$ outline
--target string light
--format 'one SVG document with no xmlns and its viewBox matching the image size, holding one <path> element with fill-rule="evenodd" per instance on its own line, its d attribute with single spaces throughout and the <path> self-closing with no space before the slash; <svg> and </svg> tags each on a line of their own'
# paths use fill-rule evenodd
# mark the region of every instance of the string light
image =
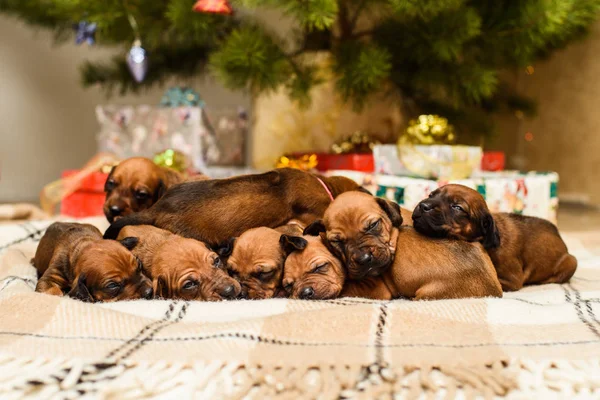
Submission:
<svg viewBox="0 0 600 400">
<path fill-rule="evenodd" d="M 527 132 L 524 137 L 526 141 L 530 142 L 533 141 L 534 137 L 533 133 L 531 132 Z"/>
</svg>

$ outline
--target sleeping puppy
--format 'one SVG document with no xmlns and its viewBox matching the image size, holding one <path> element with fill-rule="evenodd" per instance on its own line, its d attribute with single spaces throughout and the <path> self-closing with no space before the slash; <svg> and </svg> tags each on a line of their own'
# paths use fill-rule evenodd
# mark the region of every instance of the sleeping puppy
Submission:
<svg viewBox="0 0 600 400">
<path fill-rule="evenodd" d="M 285 261 L 282 283 L 283 288 L 287 296 L 294 299 L 330 299 L 338 297 L 342 291 L 345 280 L 345 272 L 341 261 L 332 254 L 323 243 L 319 237 L 311 236 L 303 236 L 307 243 L 305 248 L 297 251 L 292 251 Z"/>
<path fill-rule="evenodd" d="M 333 198 L 346 191 L 356 190 L 360 187 L 352 180 L 342 177 L 323 177 L 295 169 L 283 168 L 262 174 L 238 176 L 233 178 L 180 183 L 169 189 L 165 195 L 149 209 L 120 219 L 114 222 L 105 233 L 105 238 L 116 238 L 123 227 L 129 225 L 152 225 L 186 237 L 196 239 L 215 246 L 250 229 L 263 226 L 274 228 L 293 220 L 305 225 L 321 217 Z"/>
<path fill-rule="evenodd" d="M 266 227 L 259 227 L 244 232 L 239 238 L 231 239 L 218 250 L 220 255 L 227 259 L 227 269 L 230 275 L 241 283 L 242 290 L 241 297 L 251 299 L 266 299 L 282 295 L 281 281 L 283 274 L 283 268 L 286 257 L 291 251 L 301 249 L 306 245 L 306 240 L 301 237 L 287 235 Z"/>
<path fill-rule="evenodd" d="M 504 291 L 515 291 L 529 284 L 563 283 L 569 281 L 577 267 L 577 259 L 570 254 L 555 225 L 543 219 L 507 213 L 497 213 L 491 214 L 483 197 L 477 191 L 461 185 L 451 184 L 435 190 L 415 208 L 413 215 L 415 229 L 425 235 L 448 238 L 472 242 L 481 242 L 488 252 L 497 271 L 498 276 Z"/>
<path fill-rule="evenodd" d="M 349 192 L 339 196 L 326 211 L 324 221 L 317 221 L 306 228 L 305 233 L 314 235 L 319 234 L 326 247 L 343 262 L 348 280 L 343 288 L 343 295 L 383 299 L 403 297 L 414 299 L 440 299 L 493 296 L 502 297 L 502 291 L 490 259 L 481 245 L 472 243 L 448 240 L 434 240 L 421 235 L 410 226 L 402 226 L 401 211 L 398 204 L 357 192 Z"/>
<path fill-rule="evenodd" d="M 60 296 L 65 293 L 84 301 L 112 301 L 143 298 L 150 299 L 153 294 L 150 280 L 143 275 L 141 263 L 119 242 L 111 240 L 103 240 L 100 231 L 92 225 L 84 224 L 56 222 L 49 227 L 40 242 L 32 263 L 37 270 L 39 279 L 35 291 Z"/>
<path fill-rule="evenodd" d="M 316 235 L 322 230 L 327 231 L 327 244 L 341 260 L 347 270 L 348 278 L 352 280 L 362 279 L 366 276 L 379 276 L 393 263 L 396 237 L 391 235 L 398 232 L 396 228 L 404 224 L 402 214 L 411 214 L 401 209 L 396 203 L 356 191 L 341 195 L 327 208 L 322 221 L 318 220 L 306 228 L 305 233 Z"/>
<path fill-rule="evenodd" d="M 228 276 L 218 255 L 209 249 L 205 244 L 192 239 L 187 239 L 164 230 L 150 226 L 128 226 L 123 229 L 118 238 L 124 246 L 130 249 L 132 253 L 142 261 L 146 275 L 152 279 L 155 296 L 161 298 L 192 300 L 203 300 L 216 301 L 226 299 L 235 299 L 240 293 L 240 285 L 235 280 Z"/>
<path fill-rule="evenodd" d="M 123 161 L 112 169 L 106 181 L 104 188 L 106 195 L 103 211 L 110 224 L 117 218 L 149 208 L 164 194 L 167 189 L 177 183 L 184 181 L 184 175 L 174 170 L 156 165 L 152 160 L 141 157 L 134 157 Z"/>
</svg>

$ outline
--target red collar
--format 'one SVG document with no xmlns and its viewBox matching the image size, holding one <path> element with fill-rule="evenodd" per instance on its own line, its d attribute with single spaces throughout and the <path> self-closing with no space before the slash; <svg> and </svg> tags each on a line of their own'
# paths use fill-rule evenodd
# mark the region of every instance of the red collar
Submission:
<svg viewBox="0 0 600 400">
<path fill-rule="evenodd" d="M 323 187 L 327 193 L 329 197 L 332 202 L 334 201 L 334 197 L 331 191 L 321 178 L 315 175 L 316 178 L 320 183 Z"/>
</svg>

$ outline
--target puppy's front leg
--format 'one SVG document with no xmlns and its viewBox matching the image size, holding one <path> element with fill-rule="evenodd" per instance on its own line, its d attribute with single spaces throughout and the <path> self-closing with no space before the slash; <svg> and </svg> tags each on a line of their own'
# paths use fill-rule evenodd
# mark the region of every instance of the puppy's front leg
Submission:
<svg viewBox="0 0 600 400">
<path fill-rule="evenodd" d="M 35 291 L 38 292 L 58 296 L 63 296 L 65 291 L 69 286 L 68 280 L 65 277 L 63 272 L 68 262 L 68 259 L 66 255 L 60 253 L 54 255 L 51 260 L 48 268 L 43 275 L 38 281 Z"/>
</svg>

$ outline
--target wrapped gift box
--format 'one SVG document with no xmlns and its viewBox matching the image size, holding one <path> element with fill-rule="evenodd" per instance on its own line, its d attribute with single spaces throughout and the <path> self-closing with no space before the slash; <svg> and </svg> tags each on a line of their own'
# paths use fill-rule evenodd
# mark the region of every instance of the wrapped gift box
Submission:
<svg viewBox="0 0 600 400">
<path fill-rule="evenodd" d="M 317 156 L 318 163 L 316 168 L 320 171 L 337 170 L 343 169 L 344 170 L 352 170 L 364 172 L 374 172 L 374 159 L 373 154 L 361 154 L 357 153 L 339 154 L 318 153 Z"/>
<path fill-rule="evenodd" d="M 108 174 L 99 172 L 95 172 L 83 180 L 79 189 L 62 200 L 61 205 L 61 214 L 77 218 L 103 215 L 103 206 L 105 199 L 104 187 Z M 78 172 L 78 170 L 66 170 L 60 175 L 63 179 Z"/>
<path fill-rule="evenodd" d="M 352 153 L 342 154 L 322 153 L 300 152 L 289 154 L 289 157 L 296 158 L 301 158 L 302 156 L 316 154 L 318 163 L 316 167 L 317 170 L 323 172 L 331 170 L 352 170 L 370 173 L 374 172 L 374 158 L 372 153 Z"/>
<path fill-rule="evenodd" d="M 216 113 L 217 118 L 212 121 L 216 126 L 216 132 L 203 109 L 199 107 L 160 108 L 146 105 L 134 106 L 125 106 L 105 105 L 96 107 L 97 118 L 101 128 L 97 138 L 99 151 L 112 153 L 122 160 L 134 156 L 142 156 L 152 158 L 155 154 L 168 149 L 177 150 L 189 157 L 195 170 L 204 171 L 207 165 L 240 165 L 244 163 L 244 137 L 238 140 L 238 136 L 245 136 L 245 122 L 222 113 Z M 224 142 L 222 150 L 219 145 L 219 139 Z"/>
<path fill-rule="evenodd" d="M 449 183 L 457 183 L 473 188 L 483 195 L 489 207 L 492 212 L 509 212 L 543 218 L 555 223 L 557 219 L 558 201 L 557 193 L 559 177 L 557 173 L 504 171 L 500 172 L 480 172 L 471 178 L 460 180 L 433 180 L 377 174 L 369 174 L 356 171 L 329 171 L 327 175 L 340 175 L 352 179 L 375 195 L 395 201 L 403 207 L 411 210 L 432 191 Z"/>
<path fill-rule="evenodd" d="M 375 145 L 373 150 L 375 173 L 389 175 L 419 177 L 429 179 L 457 179 L 469 177 L 481 171 L 482 147 L 454 145 L 401 145 L 402 153 L 396 144 Z"/>
</svg>

